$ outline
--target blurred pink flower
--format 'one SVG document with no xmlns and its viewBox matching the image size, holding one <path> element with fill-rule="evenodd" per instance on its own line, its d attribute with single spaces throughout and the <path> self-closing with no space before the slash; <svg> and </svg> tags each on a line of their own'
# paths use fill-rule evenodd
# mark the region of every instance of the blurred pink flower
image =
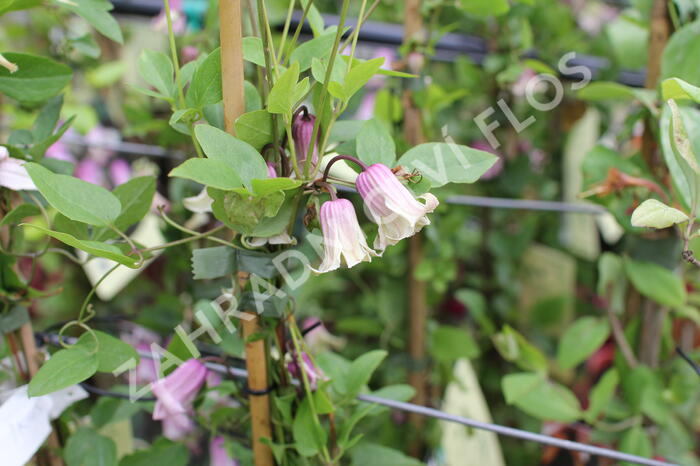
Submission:
<svg viewBox="0 0 700 466">
<path fill-rule="evenodd" d="M 157 399 L 152 419 L 163 421 L 164 436 L 173 440 L 181 439 L 194 428 L 192 407 L 192 403 L 205 381 L 207 374 L 206 366 L 196 359 L 189 359 L 167 376 L 152 383 L 151 388 Z"/>
<path fill-rule="evenodd" d="M 276 167 L 275 169 L 275 164 L 271 162 L 267 162 L 268 177 L 271 178 L 276 178 L 277 176 Z"/>
<path fill-rule="evenodd" d="M 84 158 L 77 164 L 74 175 L 79 178 L 90 183 L 98 185 L 105 185 L 105 178 L 102 165 L 91 158 Z"/>
<path fill-rule="evenodd" d="M 223 436 L 217 436 L 211 439 L 209 448 L 210 462 L 210 466 L 237 466 L 239 465 L 238 461 L 230 457 L 224 446 L 225 440 Z"/>
<path fill-rule="evenodd" d="M 121 141 L 121 137 L 119 131 L 114 128 L 110 128 L 98 125 L 91 129 L 85 137 L 85 141 L 87 145 L 87 156 L 100 165 L 104 166 L 107 162 L 115 153 L 114 147 L 118 145 Z"/>
<path fill-rule="evenodd" d="M 342 337 L 338 337 L 330 333 L 320 319 L 313 317 L 304 320 L 302 326 L 305 330 L 304 339 L 311 350 L 315 352 L 321 351 L 327 349 L 327 348 L 340 349 L 346 344 L 346 340 Z"/>
<path fill-rule="evenodd" d="M 323 371 L 319 368 L 315 367 L 310 358 L 307 354 L 302 352 L 303 370 L 311 388 L 316 390 L 318 382 L 328 380 Z M 292 354 L 292 361 L 288 363 L 287 368 L 291 375 L 301 381 L 303 376 L 299 370 L 298 359 L 295 354 Z"/>
<path fill-rule="evenodd" d="M 74 163 L 75 159 L 69 148 L 64 142 L 59 139 L 46 150 L 45 157 L 64 161 Z"/>
<path fill-rule="evenodd" d="M 130 164 L 125 160 L 121 158 L 117 158 L 110 163 L 109 170 L 110 177 L 113 185 L 116 186 L 123 184 L 130 180 L 132 176 Z"/>
<path fill-rule="evenodd" d="M 194 61 L 198 58 L 200 52 L 197 47 L 190 45 L 186 45 L 188 46 L 183 47 L 181 51 L 182 59 L 182 63 L 185 64 L 189 62 Z"/>
<path fill-rule="evenodd" d="M 185 33 L 187 24 L 187 18 L 183 11 L 182 0 L 170 0 L 171 19 L 173 24 L 173 33 L 176 35 L 181 35 Z M 157 31 L 167 31 L 167 19 L 164 7 L 159 14 L 152 20 L 152 27 Z"/>
</svg>

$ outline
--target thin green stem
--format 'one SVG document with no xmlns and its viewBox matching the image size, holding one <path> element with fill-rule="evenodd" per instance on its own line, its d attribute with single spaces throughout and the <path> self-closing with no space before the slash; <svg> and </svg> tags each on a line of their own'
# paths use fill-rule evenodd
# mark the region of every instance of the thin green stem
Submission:
<svg viewBox="0 0 700 466">
<path fill-rule="evenodd" d="M 366 13 L 362 16 L 358 17 L 358 22 L 354 31 L 358 31 L 358 35 L 360 29 L 377 7 L 380 4 L 381 0 L 375 0 Z M 347 48 L 347 47 L 354 38 L 355 34 L 354 32 L 345 40 L 340 48 L 341 51 Z"/>
<path fill-rule="evenodd" d="M 163 0 L 164 2 L 166 20 L 168 32 L 169 45 L 174 68 L 176 85 L 178 90 L 178 95 L 180 108 L 185 108 L 185 99 L 183 87 L 180 78 L 180 70 L 176 44 L 172 21 L 170 4 L 169 0 Z"/>
<path fill-rule="evenodd" d="M 136 268 L 140 268 L 144 263 L 144 259 L 143 255 L 136 246 L 129 236 L 117 228 L 113 225 L 109 225 L 110 230 L 111 229 L 127 242 L 126 243 L 131 247 L 132 252 L 137 254 L 139 259 Z"/>
<path fill-rule="evenodd" d="M 97 281 L 88 294 L 85 299 L 80 309 L 78 318 L 78 322 L 83 323 L 83 315 L 88 306 L 89 303 L 96 290 L 109 275 L 121 265 L 117 263 L 110 269 Z"/>
<path fill-rule="evenodd" d="M 304 369 L 305 364 L 302 353 L 300 342 L 303 338 L 293 318 L 288 319 L 293 323 L 290 326 L 290 332 L 295 350 L 295 356 L 297 361 L 298 369 L 301 374 L 302 381 L 312 414 L 315 423 L 318 428 L 322 429 L 321 423 L 319 418 L 308 378 Z M 321 454 L 325 462 L 330 464 L 332 461 L 326 445 L 322 445 Z"/>
<path fill-rule="evenodd" d="M 188 243 L 196 240 L 203 239 L 220 243 L 233 248 L 241 249 L 234 244 L 227 242 L 223 239 L 209 237 L 225 228 L 224 224 L 213 229 L 187 238 L 186 238 L 143 249 L 141 249 L 141 252 L 150 252 L 164 249 Z"/>
<path fill-rule="evenodd" d="M 367 0 L 363 0 L 360 8 L 360 12 L 358 18 L 358 22 L 354 31 L 353 32 L 353 36 L 351 50 L 347 69 L 349 73 L 352 66 L 354 56 L 358 39 L 359 37 L 359 32 L 362 25 L 362 18 L 364 17 L 364 13 L 366 6 Z"/>
<path fill-rule="evenodd" d="M 302 28 L 304 24 L 307 17 L 309 11 L 313 3 L 313 0 L 307 0 L 307 4 L 304 8 L 300 21 L 297 26 L 291 41 L 290 42 L 289 52 L 282 56 L 280 56 L 280 64 L 284 64 L 288 59 L 295 47 Z"/>
<path fill-rule="evenodd" d="M 285 21 L 280 42 L 278 57 L 282 57 L 284 53 L 286 42 L 287 37 L 289 30 L 296 0 L 290 0 L 286 18 Z"/>
<path fill-rule="evenodd" d="M 350 0 L 343 0 L 341 12 L 338 27 L 331 52 L 329 56 L 329 61 L 325 75 L 321 93 L 319 110 L 317 108 L 317 118 L 314 124 L 311 140 L 308 150 L 304 168 L 304 176 L 308 177 L 313 157 L 313 153 L 314 149 L 317 145 L 321 122 L 324 118 L 325 114 L 325 106 L 329 94 L 328 87 L 332 73 L 333 66 L 337 57 L 339 44 L 342 36 Z M 322 147 L 319 147 L 319 157 L 323 157 Z M 317 167 L 315 167 L 314 174 L 317 170 Z"/>
</svg>

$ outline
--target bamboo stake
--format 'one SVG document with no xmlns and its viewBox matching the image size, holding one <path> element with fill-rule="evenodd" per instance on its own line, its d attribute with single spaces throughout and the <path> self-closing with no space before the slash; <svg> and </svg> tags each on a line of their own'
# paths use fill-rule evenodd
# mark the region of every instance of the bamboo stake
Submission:
<svg viewBox="0 0 700 466">
<path fill-rule="evenodd" d="M 222 88 L 224 108 L 224 119 L 226 131 L 233 135 L 235 134 L 234 123 L 237 118 L 245 112 L 244 87 L 244 68 L 242 42 L 242 25 L 241 0 L 220 0 L 219 7 L 222 77 Z"/>
<path fill-rule="evenodd" d="M 422 238 L 420 234 L 409 239 L 408 285 L 409 295 L 409 352 L 411 359 L 411 364 L 409 368 L 409 383 L 414 388 L 416 393 L 412 401 L 419 405 L 427 405 L 427 385 L 426 350 L 426 325 L 428 314 L 426 283 L 415 278 L 415 272 L 424 255 Z M 420 111 L 413 103 L 410 90 L 406 90 L 403 95 L 404 117 L 404 132 L 406 140 L 412 145 L 421 144 L 425 139 L 422 127 L 422 120 Z M 404 31 L 404 43 L 416 40 L 422 41 L 423 20 L 420 12 L 422 0 L 407 0 L 405 4 Z M 419 457 L 423 448 L 422 434 L 425 423 L 425 417 L 411 412 L 409 419 L 415 430 L 416 441 L 411 443 L 410 454 Z M 413 73 L 418 73 L 420 69 L 409 69 Z"/>
<path fill-rule="evenodd" d="M 224 118 L 226 131 L 235 135 L 234 121 L 245 112 L 244 89 L 244 68 L 242 42 L 242 12 L 241 0 L 220 0 L 219 12 L 222 71 L 222 90 L 224 106 Z M 251 319 L 242 319 L 243 335 L 245 341 L 246 365 L 248 373 L 248 387 L 252 392 L 261 393 L 268 389 L 267 361 L 265 341 L 261 339 L 248 342 L 249 338 L 260 331 L 259 316 L 253 312 L 249 312 Z M 269 394 L 252 394 L 248 397 L 250 401 L 254 459 L 256 466 L 270 466 L 274 465 L 271 449 L 261 441 L 262 437 L 272 440 L 271 432 Z M 239 272 L 238 283 L 242 290 L 248 282 L 248 274 Z"/>
</svg>

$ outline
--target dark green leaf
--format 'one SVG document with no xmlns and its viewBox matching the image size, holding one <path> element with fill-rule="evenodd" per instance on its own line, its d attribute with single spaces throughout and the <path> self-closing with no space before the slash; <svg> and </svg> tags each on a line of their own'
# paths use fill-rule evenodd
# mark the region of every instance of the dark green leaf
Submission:
<svg viewBox="0 0 700 466">
<path fill-rule="evenodd" d="M 53 61 L 47 58 L 28 54 L 7 52 L 2 54 L 7 60 L 18 65 L 18 71 L 11 73 L 4 67 L 0 67 L 0 92 L 8 96 L 21 101 L 33 102 L 46 100 L 58 94 L 70 81 L 72 77 L 72 71 L 68 66 Z"/>
<path fill-rule="evenodd" d="M 176 93 L 176 88 L 174 80 L 174 74 L 173 65 L 169 57 L 161 52 L 145 49 L 141 53 L 138 62 L 138 71 L 140 76 L 147 82 L 160 92 L 164 96 L 171 99 L 175 97 Z"/>
<path fill-rule="evenodd" d="M 194 74 L 186 96 L 186 102 L 189 107 L 199 108 L 222 101 L 221 60 L 220 48 L 217 48 L 208 55 L 197 68 Z"/>
<path fill-rule="evenodd" d="M 85 427 L 81 427 L 68 439 L 63 454 L 67 466 L 117 466 L 117 449 L 113 440 L 97 433 L 95 430 Z"/>
<path fill-rule="evenodd" d="M 183 163 L 175 168 L 170 172 L 169 176 L 189 179 L 209 187 L 226 190 L 237 188 L 241 186 L 241 179 L 232 166 L 221 160 L 210 158 L 193 158 L 187 160 Z"/>
<path fill-rule="evenodd" d="M 195 249 L 192 254 L 192 267 L 194 279 L 211 279 L 218 278 L 230 275 L 233 271 L 235 250 L 226 246 L 220 246 L 216 247 L 204 248 Z"/>
<path fill-rule="evenodd" d="M 97 354 L 98 364 L 97 371 L 110 373 L 119 368 L 133 369 L 138 363 L 140 358 L 135 349 L 130 345 L 110 335 L 100 331 L 94 330 L 94 334 L 97 338 Z M 80 336 L 75 347 L 81 347 L 90 352 L 95 352 L 95 339 L 91 333 L 87 332 Z M 129 366 L 125 366 L 128 362 Z"/>
<path fill-rule="evenodd" d="M 81 382 L 91 377 L 97 371 L 98 363 L 97 355 L 93 354 L 80 347 L 72 347 L 68 349 L 62 349 L 53 354 L 49 360 L 43 365 L 29 383 L 28 391 L 29 397 L 40 396 L 54 392 Z"/>
</svg>

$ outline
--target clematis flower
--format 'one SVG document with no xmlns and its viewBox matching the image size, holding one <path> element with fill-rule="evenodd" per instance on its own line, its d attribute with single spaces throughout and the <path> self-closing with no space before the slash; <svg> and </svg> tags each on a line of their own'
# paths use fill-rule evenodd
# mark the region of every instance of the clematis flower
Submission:
<svg viewBox="0 0 700 466">
<path fill-rule="evenodd" d="M 173 33 L 178 36 L 183 35 L 187 27 L 187 19 L 182 7 L 182 0 L 170 0 L 170 10 L 173 27 Z M 167 31 L 167 21 L 165 8 L 163 8 L 159 14 L 152 20 L 152 27 L 157 31 Z"/>
<path fill-rule="evenodd" d="M 356 183 L 357 190 L 365 201 L 365 206 L 369 216 L 379 227 L 378 235 L 374 243 L 374 247 L 381 251 L 405 238 L 412 236 L 425 226 L 430 224 L 427 214 L 434 211 L 439 203 L 436 197 L 429 193 L 418 197 L 426 202 L 420 203 L 401 183 L 388 167 L 382 164 L 373 164 L 359 174 Z"/>
<path fill-rule="evenodd" d="M 6 147 L 0 145 L 0 186 L 8 188 L 12 190 L 36 190 L 36 187 L 26 170 L 23 166 L 26 161 L 10 157 Z"/>
<path fill-rule="evenodd" d="M 275 164 L 270 162 L 267 162 L 268 177 L 271 178 L 276 178 L 277 176 L 276 167 L 275 169 Z"/>
<path fill-rule="evenodd" d="M 152 383 L 150 387 L 157 399 L 152 419 L 163 421 L 164 436 L 173 440 L 181 439 L 195 427 L 192 420 L 192 403 L 198 392 L 206 380 L 207 372 L 206 366 L 196 359 L 189 359 L 167 376 Z"/>
<path fill-rule="evenodd" d="M 322 370 L 314 365 L 310 358 L 306 353 L 302 352 L 303 370 L 311 388 L 316 389 L 318 382 L 328 380 Z M 301 380 L 303 376 L 299 369 L 298 358 L 294 354 L 292 362 L 288 363 L 287 368 L 291 375 L 297 379 Z"/>
<path fill-rule="evenodd" d="M 239 462 L 231 457 L 224 446 L 224 436 L 215 436 L 210 442 L 209 450 L 210 462 L 210 466 L 238 466 Z"/>
<path fill-rule="evenodd" d="M 120 185 L 130 180 L 132 176 L 130 164 L 125 160 L 121 158 L 117 158 L 111 162 L 109 166 L 109 170 L 110 178 L 114 186 Z"/>
<path fill-rule="evenodd" d="M 306 107 L 302 107 L 295 115 L 292 125 L 292 135 L 294 140 L 297 163 L 301 171 L 303 169 L 311 142 L 316 117 L 308 112 Z M 312 157 L 312 167 L 318 164 L 319 155 L 317 147 L 314 146 Z"/>
<path fill-rule="evenodd" d="M 323 273 L 334 270 L 340 267 L 342 257 L 349 268 L 363 261 L 371 261 L 371 256 L 377 255 L 367 244 L 365 236 L 360 227 L 352 203 L 345 199 L 335 199 L 322 204 L 320 210 L 320 221 L 323 234 L 324 253 L 322 261 L 318 269 L 311 268 L 315 273 Z"/>
<path fill-rule="evenodd" d="M 77 165 L 75 169 L 74 176 L 90 183 L 101 186 L 105 184 L 105 178 L 102 165 L 93 159 L 91 158 L 83 158 Z"/>
</svg>

